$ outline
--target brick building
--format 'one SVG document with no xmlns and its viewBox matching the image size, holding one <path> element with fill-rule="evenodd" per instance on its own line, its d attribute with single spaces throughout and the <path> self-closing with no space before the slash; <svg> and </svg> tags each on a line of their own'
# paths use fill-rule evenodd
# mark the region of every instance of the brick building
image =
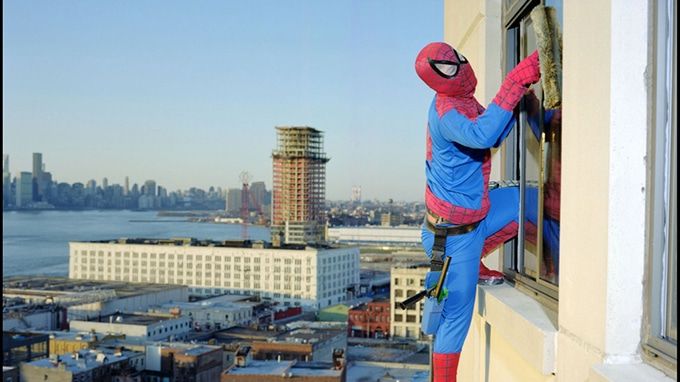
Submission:
<svg viewBox="0 0 680 382">
<path fill-rule="evenodd" d="M 391 318 L 391 308 L 389 300 L 377 300 L 349 310 L 348 317 L 348 336 L 352 337 L 369 338 L 384 338 L 389 337 L 389 333 Z"/>
<path fill-rule="evenodd" d="M 173 381 L 180 382 L 213 381 L 219 380 L 223 367 L 223 351 L 221 347 L 201 345 L 188 347 L 181 346 L 165 347 L 161 348 L 161 375 L 164 377 L 170 377 Z"/>
</svg>

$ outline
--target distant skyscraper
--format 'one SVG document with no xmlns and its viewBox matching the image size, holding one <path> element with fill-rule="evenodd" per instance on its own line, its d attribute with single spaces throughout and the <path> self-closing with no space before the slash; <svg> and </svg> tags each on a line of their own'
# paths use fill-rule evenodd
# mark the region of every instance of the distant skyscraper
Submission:
<svg viewBox="0 0 680 382">
<path fill-rule="evenodd" d="M 227 201 L 226 206 L 227 212 L 232 213 L 236 213 L 240 211 L 242 203 L 242 190 L 237 188 L 233 188 L 228 190 L 227 195 Z"/>
<path fill-rule="evenodd" d="M 16 207 L 24 207 L 28 205 L 33 199 L 33 180 L 32 173 L 28 172 L 21 172 L 17 179 L 16 188 Z"/>
<path fill-rule="evenodd" d="M 3 156 L 3 206 L 8 206 L 11 202 L 12 198 L 11 191 L 11 176 L 9 168 L 9 156 L 5 154 Z"/>
<path fill-rule="evenodd" d="M 32 184 L 32 196 L 34 201 L 40 201 L 42 197 L 43 193 L 43 187 L 41 187 L 42 179 L 43 168 L 42 157 L 42 153 L 33 153 Z"/>
<path fill-rule="evenodd" d="M 96 181 L 93 179 L 92 179 L 88 181 L 86 185 L 87 193 L 94 195 L 96 192 Z"/>
<path fill-rule="evenodd" d="M 265 199 L 267 192 L 265 183 L 261 181 L 256 182 L 252 182 L 249 189 L 250 201 L 250 208 L 262 209 L 262 207 L 265 203 Z"/>
<path fill-rule="evenodd" d="M 156 186 L 156 182 L 153 180 L 146 180 L 144 184 L 145 191 L 145 195 L 156 196 L 157 189 Z"/>
<path fill-rule="evenodd" d="M 42 172 L 43 167 L 42 158 L 42 154 L 40 153 L 33 153 L 33 170 L 32 174 L 33 178 L 37 178 Z"/>
<path fill-rule="evenodd" d="M 130 191 L 129 186 L 129 178 L 127 175 L 125 178 L 123 194 L 126 196 L 128 195 Z"/>
<path fill-rule="evenodd" d="M 354 202 L 361 202 L 361 186 L 353 186 L 352 189 L 352 194 L 351 201 Z"/>
<path fill-rule="evenodd" d="M 328 159 L 323 151 L 323 132 L 307 126 L 299 127 L 277 127 L 277 147 L 273 152 L 273 193 L 271 233 L 273 243 L 317 243 L 325 240 L 325 219 L 322 213 L 325 200 L 325 170 Z"/>
<path fill-rule="evenodd" d="M 105 176 L 102 180 L 102 187 L 105 191 L 108 186 L 108 180 Z"/>
</svg>

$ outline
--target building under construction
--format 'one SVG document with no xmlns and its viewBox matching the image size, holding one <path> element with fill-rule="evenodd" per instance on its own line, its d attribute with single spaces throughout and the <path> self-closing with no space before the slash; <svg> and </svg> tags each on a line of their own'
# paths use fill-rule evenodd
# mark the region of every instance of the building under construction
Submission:
<svg viewBox="0 0 680 382">
<path fill-rule="evenodd" d="M 295 243 L 310 244 L 319 243 L 325 241 L 325 218 L 322 213 L 325 200 L 325 167 L 328 159 L 323 151 L 323 132 L 307 126 L 277 126 L 277 147 L 273 152 L 273 194 L 271 231 L 273 244 Z"/>
</svg>

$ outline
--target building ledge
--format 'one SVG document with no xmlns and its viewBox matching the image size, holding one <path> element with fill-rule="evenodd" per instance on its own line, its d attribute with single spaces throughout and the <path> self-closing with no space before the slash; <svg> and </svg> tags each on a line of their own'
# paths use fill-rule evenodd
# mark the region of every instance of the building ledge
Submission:
<svg viewBox="0 0 680 382">
<path fill-rule="evenodd" d="M 536 370 L 547 376 L 555 372 L 556 364 L 557 314 L 535 300 L 516 289 L 510 285 L 504 284 L 497 286 L 479 286 L 477 300 L 477 314 L 489 324 L 494 332 L 501 336 Z"/>
<path fill-rule="evenodd" d="M 644 363 L 637 363 L 635 364 L 601 364 L 593 366 L 590 371 L 588 382 L 619 382 L 648 381 L 650 382 L 673 381 L 675 380 L 667 376 L 663 372 Z"/>
</svg>

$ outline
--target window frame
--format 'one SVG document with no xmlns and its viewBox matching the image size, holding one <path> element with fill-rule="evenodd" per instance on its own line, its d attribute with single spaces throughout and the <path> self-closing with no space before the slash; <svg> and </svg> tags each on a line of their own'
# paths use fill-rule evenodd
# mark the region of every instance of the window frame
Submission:
<svg viewBox="0 0 680 382">
<path fill-rule="evenodd" d="M 677 210 L 677 104 L 677 87 L 673 82 L 677 77 L 677 19 L 672 8 L 674 4 L 673 0 L 665 2 L 651 2 L 650 23 L 653 27 L 650 46 L 650 60 L 653 72 L 652 77 L 653 86 L 649 98 L 651 114 L 648 137 L 648 157 L 650 158 L 647 177 L 646 236 L 645 304 L 642 342 L 643 356 L 656 364 L 658 360 L 674 369 L 677 365 L 677 326 L 675 340 L 663 338 L 669 334 L 666 322 L 673 310 L 669 305 L 673 290 L 677 298 Z M 676 288 L 668 288 L 668 282 L 674 282 Z M 663 224 L 667 216 L 670 221 L 667 225 Z M 672 89 L 666 88 L 667 83 Z"/>
<path fill-rule="evenodd" d="M 537 275 L 533 277 L 519 270 L 524 269 L 524 257 L 519 255 L 525 253 L 524 236 L 526 180 L 519 177 L 526 168 L 525 135 L 527 128 L 526 108 L 522 99 L 519 107 L 515 112 L 516 127 L 510 133 L 503 144 L 501 154 L 502 168 L 501 175 L 506 180 L 514 180 L 519 179 L 520 185 L 519 225 L 517 238 L 507 242 L 502 248 L 502 254 L 503 272 L 515 285 L 519 289 L 533 296 L 538 300 L 556 310 L 558 305 L 559 289 L 558 284 L 553 284 L 541 278 L 540 271 L 542 264 L 542 244 L 536 245 Z M 538 5 L 548 5 L 545 0 L 504 0 L 502 12 L 503 20 L 503 52 L 502 59 L 505 75 L 529 52 L 523 52 L 526 48 L 526 22 L 532 9 Z M 542 162 L 539 171 L 539 180 L 536 243 L 543 243 L 543 198 L 545 167 L 546 163 Z M 545 136 L 543 124 L 543 118 L 539 118 L 539 125 L 542 132 L 539 144 L 540 159 L 545 156 Z M 545 111 L 541 102 L 540 112 Z"/>
</svg>

